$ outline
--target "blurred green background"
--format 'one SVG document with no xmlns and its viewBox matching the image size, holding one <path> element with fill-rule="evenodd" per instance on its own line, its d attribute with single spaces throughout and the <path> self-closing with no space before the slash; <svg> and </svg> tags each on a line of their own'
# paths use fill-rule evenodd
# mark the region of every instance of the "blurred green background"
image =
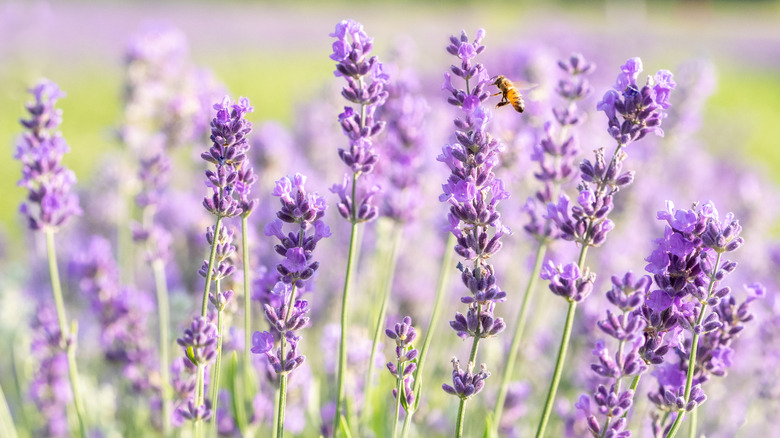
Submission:
<svg viewBox="0 0 780 438">
<path fill-rule="evenodd" d="M 373 1 L 356 5 L 345 2 L 290 2 L 286 3 L 226 2 L 10 2 L 0 3 L 0 137 L 7 159 L 0 161 L 0 229 L 10 249 L 22 243 L 18 205 L 25 191 L 16 186 L 21 166 L 11 158 L 28 87 L 40 76 L 55 80 L 68 95 L 59 103 L 64 112 L 63 134 L 72 150 L 65 161 L 86 185 L 103 151 L 119 147 L 114 130 L 121 120 L 122 57 L 125 41 L 147 20 L 167 21 L 186 32 L 193 61 L 212 70 L 234 96 L 249 96 L 256 109 L 250 118 L 255 122 L 274 118 L 288 124 L 294 119 L 294 107 L 333 82 L 329 34 L 338 20 L 354 17 L 375 37 L 376 51 L 381 57 L 395 40 L 406 35 L 416 44 L 418 70 L 439 77 L 449 63 L 443 50 L 447 36 L 465 29 L 471 34 L 479 27 L 487 29 L 486 43 L 496 49 L 522 44 L 525 40 L 565 39 L 585 55 L 594 50 L 616 50 L 618 59 L 639 56 L 646 60 L 646 71 L 672 67 L 690 57 L 708 57 L 717 67 L 718 89 L 706 108 L 703 135 L 710 147 L 738 158 L 746 156 L 780 181 L 780 148 L 775 147 L 780 134 L 780 2 L 686 2 L 609 1 L 518 2 L 418 1 L 387 2 Z"/>
</svg>

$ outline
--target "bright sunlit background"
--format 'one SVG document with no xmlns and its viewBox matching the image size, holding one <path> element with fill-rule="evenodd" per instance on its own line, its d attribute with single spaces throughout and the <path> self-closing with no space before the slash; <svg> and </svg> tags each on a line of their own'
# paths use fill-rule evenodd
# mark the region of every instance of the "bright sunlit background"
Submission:
<svg viewBox="0 0 780 438">
<path fill-rule="evenodd" d="M 670 68 L 691 57 L 709 58 L 717 68 L 717 89 L 707 106 L 703 134 L 712 148 L 740 160 L 746 158 L 760 163 L 767 171 L 780 176 L 780 148 L 776 147 L 780 129 L 780 2 L 714 2 L 702 1 L 660 2 L 621 1 L 561 2 L 540 6 L 540 2 L 402 2 L 389 5 L 379 1 L 360 5 L 339 2 L 325 6 L 318 2 L 257 3 L 247 2 L 59 2 L 11 1 L 0 4 L 0 141 L 5 144 L 6 158 L 11 157 L 28 86 L 41 76 L 58 82 L 68 96 L 60 102 L 66 117 L 61 129 L 73 152 L 65 159 L 78 175 L 89 175 L 102 151 L 119 147 L 114 131 L 120 120 L 122 84 L 122 53 L 127 40 L 145 21 L 166 21 L 183 30 L 189 40 L 191 55 L 195 62 L 212 70 L 234 95 L 249 96 L 256 109 L 250 118 L 256 122 L 274 118 L 288 124 L 295 117 L 294 108 L 333 83 L 329 34 L 337 21 L 348 16 L 361 21 L 375 38 L 377 54 L 384 56 L 389 44 L 408 37 L 416 47 L 415 63 L 423 73 L 439 77 L 450 61 L 445 58 L 446 35 L 485 27 L 490 50 L 542 43 L 564 55 L 577 50 L 590 57 L 607 51 L 617 60 L 639 55 L 646 61 L 646 69 Z M 0 190 L 3 194 L 0 212 L 0 229 L 5 235 L 18 236 L 20 218 L 16 210 L 24 191 L 14 186 L 19 177 L 19 163 L 8 159 L 0 161 Z M 16 237 L 10 237 L 11 246 L 20 243 Z M 81 177 L 81 184 L 88 184 L 88 177 Z"/>
</svg>

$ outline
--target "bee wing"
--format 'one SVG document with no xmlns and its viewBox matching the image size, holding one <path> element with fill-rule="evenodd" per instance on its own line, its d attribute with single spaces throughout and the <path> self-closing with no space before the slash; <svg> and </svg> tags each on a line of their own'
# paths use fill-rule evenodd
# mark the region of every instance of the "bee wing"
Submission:
<svg viewBox="0 0 780 438">
<path fill-rule="evenodd" d="M 538 87 L 540 85 L 537 83 L 532 83 L 527 81 L 521 80 L 516 80 L 518 81 L 513 81 L 513 83 L 518 90 L 525 91 L 531 90 Z"/>
</svg>

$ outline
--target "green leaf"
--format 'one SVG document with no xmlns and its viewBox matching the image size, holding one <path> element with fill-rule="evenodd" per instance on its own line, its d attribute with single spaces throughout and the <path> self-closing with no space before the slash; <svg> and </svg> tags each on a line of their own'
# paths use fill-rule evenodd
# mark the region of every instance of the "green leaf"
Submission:
<svg viewBox="0 0 780 438">
<path fill-rule="evenodd" d="M 344 438 L 351 438 L 351 435 L 347 421 L 344 415 L 341 415 L 340 418 L 339 428 L 341 432 L 341 436 Z"/>
</svg>

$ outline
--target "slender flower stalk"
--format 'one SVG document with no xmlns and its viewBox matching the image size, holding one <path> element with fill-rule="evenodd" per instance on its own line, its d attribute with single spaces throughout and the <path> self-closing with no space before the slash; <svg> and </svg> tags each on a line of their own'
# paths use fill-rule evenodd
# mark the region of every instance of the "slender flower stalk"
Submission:
<svg viewBox="0 0 780 438">
<path fill-rule="evenodd" d="M 412 385 L 413 373 L 416 368 L 416 360 L 418 356 L 418 350 L 412 347 L 417 335 L 415 330 L 412 326 L 412 322 L 411 318 L 407 316 L 401 322 L 395 324 L 394 330 L 387 329 L 385 332 L 386 336 L 395 341 L 396 345 L 395 351 L 396 355 L 396 363 L 388 362 L 387 367 L 390 372 L 396 379 L 396 388 L 392 391 L 396 400 L 395 405 L 395 411 L 393 421 L 393 428 L 392 437 L 396 438 L 398 430 L 398 423 L 401 406 L 408 413 L 415 400 L 415 395 L 412 391 Z"/>
<path fill-rule="evenodd" d="M 456 237 L 455 252 L 473 265 L 469 268 L 458 262 L 461 279 L 469 294 L 459 300 L 468 306 L 467 315 L 457 312 L 450 325 L 462 339 L 472 338 L 472 349 L 466 369 L 461 371 L 458 360 L 453 358 L 452 385 L 442 384 L 443 391 L 460 398 L 455 436 L 462 436 L 464 423 L 466 401 L 481 390 L 489 373 L 483 363 L 479 373 L 473 374 L 480 340 L 497 335 L 505 329 L 504 319 L 494 316 L 495 304 L 506 300 L 506 293 L 499 288 L 493 266 L 487 261 L 502 248 L 501 237 L 510 232 L 502 223 L 497 207 L 500 201 L 510 196 L 504 189 L 503 182 L 494 175 L 493 168 L 499 164 L 499 154 L 503 147 L 486 129 L 493 115 L 481 104 L 490 97 L 486 88 L 491 81 L 483 64 L 472 64 L 472 59 L 486 49 L 481 43 L 485 32 L 480 28 L 474 41 L 470 43 L 464 30 L 459 38 L 451 36 L 447 51 L 459 59 L 460 65 L 451 66 L 452 73 L 465 81 L 466 90 L 456 89 L 452 86 L 451 74 L 446 73 L 442 88 L 451 94 L 447 102 L 463 110 L 462 117 L 454 120 L 456 144 L 444 146 L 437 160 L 447 165 L 451 172 L 439 200 L 450 204 L 448 219 L 451 233 Z"/>
<path fill-rule="evenodd" d="M 343 20 L 337 24 L 334 32 L 329 35 L 336 38 L 330 58 L 337 62 L 335 76 L 345 78 L 347 84 L 342 90 L 342 96 L 350 103 L 359 106 L 358 112 L 351 106 L 346 106 L 338 118 L 344 133 L 349 139 L 350 145 L 348 149 L 339 148 L 339 157 L 350 168 L 352 176 L 345 174 L 343 182 L 332 187 L 331 191 L 339 196 L 338 210 L 342 217 L 351 224 L 350 245 L 342 297 L 341 326 L 336 404 L 334 416 L 334 431 L 339 429 L 344 399 L 347 359 L 348 302 L 358 242 L 357 224 L 375 219 L 378 214 L 378 207 L 371 201 L 379 190 L 377 185 L 367 190 L 363 187 L 358 191 L 358 178 L 371 173 L 379 157 L 373 146 L 373 137 L 383 129 L 385 123 L 375 120 L 375 111 L 387 100 L 388 92 L 384 89 L 388 78 L 376 56 L 368 57 L 373 47 L 373 40 L 363 30 L 362 25 L 352 20 Z"/>
<path fill-rule="evenodd" d="M 267 332 L 254 332 L 252 353 L 265 355 L 274 372 L 279 377 L 279 386 L 276 399 L 274 426 L 277 438 L 283 438 L 288 381 L 292 372 L 305 362 L 305 356 L 299 354 L 297 347 L 301 337 L 297 335 L 298 331 L 308 325 L 308 301 L 299 299 L 298 293 L 303 292 L 319 266 L 319 262 L 313 260 L 313 253 L 319 240 L 331 236 L 329 228 L 322 220 L 327 207 L 324 199 L 316 193 L 307 193 L 305 187 L 306 177 L 299 174 L 278 179 L 272 195 L 279 197 L 282 208 L 276 213 L 277 218 L 267 224 L 264 230 L 266 235 L 275 237 L 280 241 L 274 248 L 275 252 L 286 258 L 276 266 L 281 279 L 274 287 L 273 293 L 279 297 L 279 306 L 264 304 L 264 314 L 274 333 Z M 285 223 L 294 225 L 296 229 L 286 234 L 283 229 Z M 273 353 L 274 339 L 279 339 L 280 347 Z"/>
<path fill-rule="evenodd" d="M 586 76 L 595 71 L 595 64 L 586 60 L 581 54 L 572 54 L 569 58 L 558 62 L 559 68 L 565 72 L 566 77 L 560 80 L 555 92 L 565 100 L 565 104 L 553 109 L 554 119 L 558 126 L 557 139 L 550 121 L 545 124 L 545 135 L 540 143 L 534 146 L 532 160 L 538 163 L 539 169 L 533 175 L 543 186 L 526 203 L 525 210 L 529 215 L 530 222 L 523 228 L 538 242 L 534 264 L 526 286 L 517 321 L 496 401 L 493 418 L 494 432 L 498 432 L 511 377 L 516 368 L 515 364 L 525 329 L 528 312 L 536 290 L 536 286 L 547 249 L 555 239 L 549 220 L 541 220 L 537 212 L 539 204 L 546 205 L 557 197 L 561 186 L 575 177 L 573 161 L 579 150 L 576 137 L 568 131 L 584 121 L 584 114 L 577 108 L 577 102 L 587 97 L 593 90 Z"/>
<path fill-rule="evenodd" d="M 68 326 L 56 257 L 54 234 L 70 216 L 80 214 L 81 210 L 78 204 L 78 196 L 70 191 L 76 181 L 75 174 L 62 164 L 62 156 L 70 150 L 57 129 L 62 121 L 62 110 L 55 108 L 56 101 L 65 95 L 54 82 L 43 80 L 29 90 L 36 101 L 25 104 L 30 117 L 19 121 L 27 131 L 23 133 L 17 145 L 14 158 L 22 162 L 22 177 L 17 184 L 29 190 L 27 200 L 21 204 L 20 211 L 27 219 L 29 228 L 34 231 L 41 231 L 45 234 L 47 255 L 52 289 L 59 329 L 57 340 L 60 349 L 67 354 L 68 370 L 73 400 L 79 424 L 80 437 L 86 438 L 87 433 L 82 402 L 79 390 L 75 353 L 77 337 L 75 320 Z"/>
<path fill-rule="evenodd" d="M 215 421 L 211 422 L 216 431 L 218 422 L 216 417 L 218 406 L 218 401 L 219 385 L 221 373 L 221 363 L 224 333 L 224 312 L 227 305 L 233 296 L 233 290 L 228 290 L 222 293 L 220 290 L 220 279 L 215 283 L 216 289 L 216 294 L 210 294 L 210 300 L 217 310 L 217 329 L 219 334 L 216 349 L 216 357 L 211 390 L 212 409 L 215 414 Z"/>
<path fill-rule="evenodd" d="M 427 353 L 433 339 L 433 333 L 434 333 L 441 315 L 442 305 L 448 289 L 450 275 L 453 268 L 452 264 L 453 252 L 447 249 L 455 246 L 456 240 L 455 235 L 450 233 L 446 243 L 443 257 L 441 262 L 433 306 L 428 327 L 418 359 L 417 364 L 412 381 L 413 381 L 412 393 L 415 397 L 415 400 L 419 403 L 421 389 L 422 371 Z M 409 431 L 411 424 L 413 415 L 416 410 L 416 403 L 411 406 L 404 419 L 404 423 L 402 431 L 402 437 L 408 436 Z"/>
<path fill-rule="evenodd" d="M 623 65 L 613 89 L 607 91 L 597 108 L 605 113 L 608 119 L 608 133 L 618 143 L 611 158 L 607 165 L 603 148 L 597 150 L 595 162 L 584 160 L 580 166 L 582 182 L 578 188 L 577 206 L 569 206 L 569 197 L 561 195 L 557 204 L 549 203 L 547 218 L 553 222 L 562 239 L 576 242 L 581 248 L 577 264 L 570 264 L 556 275 L 550 262 L 548 271 L 543 270 L 542 277 L 551 281 L 550 290 L 568 301 L 569 307 L 554 372 L 536 434 L 537 438 L 544 437 L 554 402 L 564 365 L 577 303 L 588 295 L 578 290 L 582 281 L 592 283 L 594 274 L 584 266 L 588 247 L 598 247 L 605 241 L 607 233 L 614 228 L 614 224 L 607 216 L 613 208 L 612 200 L 615 193 L 633 181 L 634 175 L 632 171 L 621 173 L 623 161 L 628 157 L 623 148 L 633 142 L 639 140 L 649 133 L 662 135 L 661 122 L 670 106 L 668 98 L 675 85 L 670 72 L 661 69 L 654 77 L 649 77 L 646 85 L 640 88 L 636 81 L 643 67 L 640 58 L 631 58 Z"/>
</svg>

